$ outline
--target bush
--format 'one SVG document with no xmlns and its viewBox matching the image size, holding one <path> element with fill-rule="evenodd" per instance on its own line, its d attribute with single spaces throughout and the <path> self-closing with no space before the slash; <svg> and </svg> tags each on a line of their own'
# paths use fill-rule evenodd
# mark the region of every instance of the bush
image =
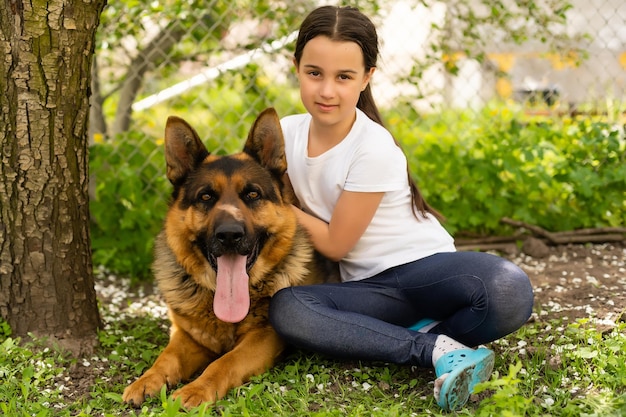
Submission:
<svg viewBox="0 0 626 417">
<path fill-rule="evenodd" d="M 95 192 L 90 201 L 92 250 L 94 265 L 103 266 L 118 274 L 140 279 L 149 278 L 154 238 L 162 226 L 171 187 L 164 174 L 165 161 L 161 144 L 136 132 L 124 138 L 96 145 L 91 148 L 90 163 L 91 180 L 95 182 Z"/>
<path fill-rule="evenodd" d="M 427 200 L 447 217 L 446 226 L 451 233 L 467 233 L 485 235 L 508 234 L 512 231 L 500 222 L 500 218 L 507 217 L 537 225 L 552 231 L 560 231 L 591 227 L 626 225 L 626 158 L 623 127 L 601 121 L 582 120 L 528 120 L 522 115 L 506 108 L 486 109 L 478 114 L 464 113 L 424 118 L 415 128 L 394 130 L 394 134 L 405 146 L 411 167 Z M 397 125 L 397 120 L 391 118 L 391 130 Z"/>
</svg>

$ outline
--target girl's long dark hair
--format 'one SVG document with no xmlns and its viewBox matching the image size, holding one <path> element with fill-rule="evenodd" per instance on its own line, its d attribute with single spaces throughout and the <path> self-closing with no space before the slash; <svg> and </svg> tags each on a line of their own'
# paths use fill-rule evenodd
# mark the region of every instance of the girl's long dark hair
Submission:
<svg viewBox="0 0 626 417">
<path fill-rule="evenodd" d="M 325 36 L 334 41 L 353 42 L 359 45 L 363 53 L 365 69 L 366 72 L 375 67 L 379 53 L 376 28 L 369 18 L 354 7 L 322 6 L 312 11 L 305 19 L 301 25 L 296 43 L 294 56 L 296 64 L 299 65 L 303 50 L 308 41 L 318 36 Z M 417 219 L 417 211 L 424 217 L 428 213 L 443 221 L 443 216 L 429 205 L 422 196 L 411 174 L 407 163 L 407 173 L 413 204 L 413 213 Z M 369 82 L 365 89 L 361 92 L 357 105 L 368 117 L 383 126 L 383 121 L 372 94 Z M 396 145 L 401 148 L 399 142 L 394 138 Z"/>
</svg>

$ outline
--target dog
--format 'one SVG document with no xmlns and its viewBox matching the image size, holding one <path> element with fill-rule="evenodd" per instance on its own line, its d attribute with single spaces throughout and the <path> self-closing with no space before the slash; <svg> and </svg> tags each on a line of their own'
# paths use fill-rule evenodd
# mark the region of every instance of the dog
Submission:
<svg viewBox="0 0 626 417">
<path fill-rule="evenodd" d="M 199 376 L 173 394 L 187 408 L 220 400 L 232 389 L 273 367 L 286 345 L 269 324 L 268 314 L 270 299 L 277 291 L 285 287 L 339 280 L 337 272 L 316 253 L 306 231 L 299 225 L 290 204 L 298 203 L 286 177 L 287 166 L 282 132 L 276 111 L 269 107 L 258 116 L 249 133 L 242 152 L 226 156 L 211 155 L 192 127 L 181 118 L 169 116 L 165 129 L 165 153 L 167 177 L 174 188 L 164 225 L 155 242 L 153 269 L 156 282 L 167 305 L 171 325 L 169 342 L 150 369 L 124 390 L 123 401 L 138 407 L 149 396 L 157 394 L 164 385 L 171 387 Z"/>
</svg>

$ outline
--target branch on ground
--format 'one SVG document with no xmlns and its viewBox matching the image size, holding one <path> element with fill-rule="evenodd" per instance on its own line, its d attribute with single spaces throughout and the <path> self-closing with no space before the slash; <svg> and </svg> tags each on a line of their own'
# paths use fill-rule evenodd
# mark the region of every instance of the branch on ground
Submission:
<svg viewBox="0 0 626 417">
<path fill-rule="evenodd" d="M 523 242 L 531 237 L 541 239 L 545 244 L 552 245 L 558 245 L 574 243 L 591 243 L 614 242 L 626 241 L 626 228 L 620 227 L 612 227 L 590 228 L 559 232 L 551 232 L 539 226 L 520 221 L 514 220 L 506 217 L 501 219 L 501 222 L 515 227 L 520 229 L 517 233 L 511 236 L 496 236 L 476 238 L 456 238 L 457 250 L 494 250 L 509 253 L 513 253 L 517 251 L 519 242 Z"/>
</svg>

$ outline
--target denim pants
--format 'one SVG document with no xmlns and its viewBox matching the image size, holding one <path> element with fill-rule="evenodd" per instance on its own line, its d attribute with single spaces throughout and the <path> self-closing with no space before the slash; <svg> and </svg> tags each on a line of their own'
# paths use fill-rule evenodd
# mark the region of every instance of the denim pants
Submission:
<svg viewBox="0 0 626 417">
<path fill-rule="evenodd" d="M 276 331 L 287 341 L 299 347 L 337 357 L 432 367 L 432 353 L 436 337 L 441 333 L 469 346 L 475 346 L 493 341 L 515 331 L 525 323 L 532 312 L 533 292 L 529 278 L 519 267 L 501 257 L 481 252 L 450 252 L 437 254 L 409 263 L 391 268 L 373 277 L 352 282 L 291 287 L 283 289 L 273 296 L 270 307 L 270 320 Z M 406 328 L 425 318 L 433 319 L 441 322 L 425 334 Z"/>
</svg>

